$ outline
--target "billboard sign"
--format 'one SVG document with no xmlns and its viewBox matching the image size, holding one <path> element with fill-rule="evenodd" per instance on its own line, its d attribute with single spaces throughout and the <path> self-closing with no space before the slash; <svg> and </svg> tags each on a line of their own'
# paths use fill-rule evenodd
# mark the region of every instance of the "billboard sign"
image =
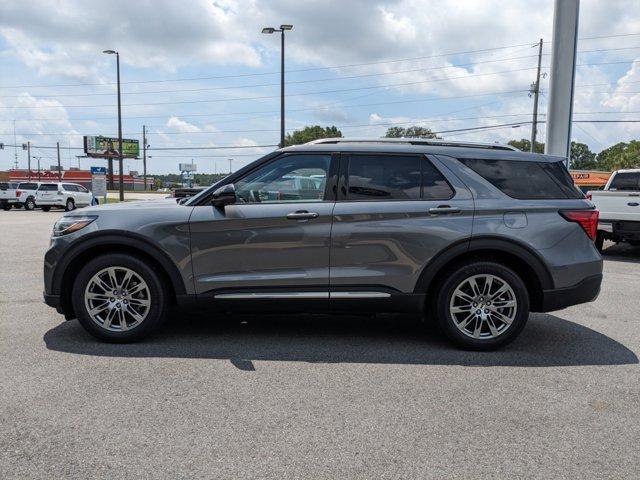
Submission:
<svg viewBox="0 0 640 480">
<path fill-rule="evenodd" d="M 179 166 L 179 170 L 182 172 L 193 172 L 197 171 L 197 165 L 192 163 L 180 163 Z"/>
<path fill-rule="evenodd" d="M 91 166 L 92 192 L 95 197 L 106 197 L 107 193 L 107 171 L 106 167 L 95 167 Z"/>
<path fill-rule="evenodd" d="M 118 149 L 118 138 L 99 136 L 84 136 L 84 152 L 88 157 L 107 158 L 116 158 L 119 156 Z M 138 158 L 140 150 L 139 149 L 139 141 L 136 139 L 126 139 L 122 138 L 123 158 Z"/>
</svg>

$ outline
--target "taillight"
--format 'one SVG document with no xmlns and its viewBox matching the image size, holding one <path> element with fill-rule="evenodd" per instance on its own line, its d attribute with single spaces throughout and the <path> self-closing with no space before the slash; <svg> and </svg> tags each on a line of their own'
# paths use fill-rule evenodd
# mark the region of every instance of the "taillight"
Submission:
<svg viewBox="0 0 640 480">
<path fill-rule="evenodd" d="M 578 223 L 583 229 L 587 235 L 591 240 L 595 240 L 597 235 L 597 230 L 599 214 L 599 210 L 562 210 L 559 212 L 566 220 Z"/>
<path fill-rule="evenodd" d="M 22 192 L 20 190 L 16 190 L 16 197 L 20 197 Z"/>
</svg>

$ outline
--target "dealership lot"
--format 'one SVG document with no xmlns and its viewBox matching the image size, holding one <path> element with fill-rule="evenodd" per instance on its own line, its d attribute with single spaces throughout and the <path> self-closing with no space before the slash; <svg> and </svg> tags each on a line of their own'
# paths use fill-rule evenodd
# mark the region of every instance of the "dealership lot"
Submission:
<svg viewBox="0 0 640 480">
<path fill-rule="evenodd" d="M 411 317 L 333 317 L 321 316 L 205 318 L 190 315 L 174 316 L 158 335 L 143 343 L 130 345 L 99 344 L 74 321 L 68 322 L 42 303 L 42 259 L 53 223 L 63 212 L 0 212 L 0 378 L 0 478 L 108 477 L 129 479 L 134 473 L 151 478 L 419 478 L 442 477 L 637 478 L 640 473 L 640 365 L 640 322 L 638 292 L 640 248 L 613 246 L 606 250 L 604 289 L 596 302 L 548 314 L 533 314 L 523 334 L 508 349 L 488 354 L 456 351 L 433 331 L 421 329 Z"/>
</svg>

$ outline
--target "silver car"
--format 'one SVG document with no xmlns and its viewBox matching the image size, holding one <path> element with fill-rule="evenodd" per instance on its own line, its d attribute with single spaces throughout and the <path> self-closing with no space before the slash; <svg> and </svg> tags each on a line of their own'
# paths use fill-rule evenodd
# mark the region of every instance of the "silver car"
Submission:
<svg viewBox="0 0 640 480">
<path fill-rule="evenodd" d="M 398 141 L 327 139 L 274 151 L 179 205 L 173 200 L 100 206 L 69 213 L 57 222 L 45 261 L 45 302 L 70 319 L 75 318 L 93 335 L 108 342 L 139 341 L 158 327 L 172 304 L 216 311 L 345 312 L 415 312 L 436 323 L 451 341 L 462 348 L 489 350 L 508 344 L 523 330 L 530 312 L 547 312 L 596 299 L 602 279 L 602 261 L 594 243 L 599 213 L 575 186 L 561 158 L 521 152 L 507 146 L 404 139 Z"/>
</svg>

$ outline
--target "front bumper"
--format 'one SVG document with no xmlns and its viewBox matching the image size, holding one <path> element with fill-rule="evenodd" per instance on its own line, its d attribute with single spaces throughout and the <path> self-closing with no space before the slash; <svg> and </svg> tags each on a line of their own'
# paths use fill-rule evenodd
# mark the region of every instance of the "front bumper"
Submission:
<svg viewBox="0 0 640 480">
<path fill-rule="evenodd" d="M 543 298 L 540 312 L 549 312 L 563 309 L 570 306 L 593 301 L 599 296 L 603 275 L 599 274 L 586 278 L 577 284 L 570 287 L 554 289 L 543 290 Z"/>
</svg>

